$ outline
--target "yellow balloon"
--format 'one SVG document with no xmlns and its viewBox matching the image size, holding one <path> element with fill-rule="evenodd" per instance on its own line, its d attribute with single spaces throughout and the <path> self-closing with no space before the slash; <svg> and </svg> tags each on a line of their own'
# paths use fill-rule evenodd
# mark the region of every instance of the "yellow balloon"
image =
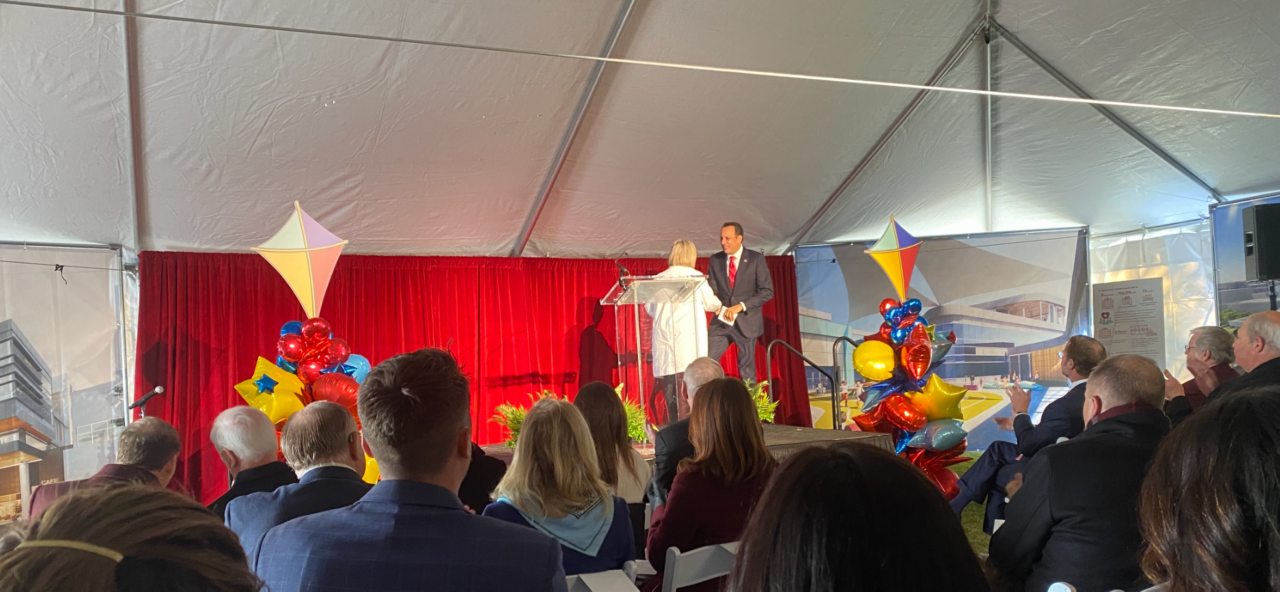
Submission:
<svg viewBox="0 0 1280 592">
<path fill-rule="evenodd" d="M 377 484 L 380 478 L 380 471 L 376 459 L 365 455 L 366 465 L 365 472 L 362 478 L 366 483 Z"/>
<path fill-rule="evenodd" d="M 251 378 L 235 385 L 234 389 L 243 397 L 247 404 L 264 412 L 275 425 L 279 423 L 304 407 L 300 397 L 305 387 L 295 374 L 285 371 L 264 358 L 259 357 L 253 374 Z M 270 390 L 262 391 L 257 381 L 265 377 L 271 380 L 263 384 L 271 384 Z"/>
<path fill-rule="evenodd" d="M 949 419 L 964 420 L 960 404 L 969 391 L 965 387 L 953 385 L 941 379 L 934 373 L 921 392 L 905 394 L 914 406 L 925 411 L 928 420 Z"/>
<path fill-rule="evenodd" d="M 895 357 L 893 348 L 884 342 L 876 341 L 867 341 L 855 348 L 854 357 L 854 367 L 860 375 L 874 381 L 886 380 L 892 376 L 895 365 Z"/>
</svg>

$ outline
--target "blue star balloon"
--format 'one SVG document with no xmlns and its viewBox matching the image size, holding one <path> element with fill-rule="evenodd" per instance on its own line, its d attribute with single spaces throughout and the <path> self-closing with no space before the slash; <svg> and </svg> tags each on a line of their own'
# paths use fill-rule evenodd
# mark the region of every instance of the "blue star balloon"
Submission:
<svg viewBox="0 0 1280 592">
<path fill-rule="evenodd" d="M 264 373 L 259 379 L 254 382 L 258 389 L 259 393 L 268 392 L 274 392 L 274 387 L 279 383 Z"/>
</svg>

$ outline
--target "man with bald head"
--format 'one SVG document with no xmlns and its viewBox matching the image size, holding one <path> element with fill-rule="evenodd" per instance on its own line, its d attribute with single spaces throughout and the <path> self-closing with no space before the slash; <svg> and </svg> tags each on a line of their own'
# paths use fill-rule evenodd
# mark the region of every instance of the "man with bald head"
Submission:
<svg viewBox="0 0 1280 592">
<path fill-rule="evenodd" d="M 271 528 L 297 517 L 348 506 L 362 498 L 372 486 L 361 480 L 366 467 L 361 439 L 356 422 L 347 409 L 333 402 L 319 401 L 310 404 L 291 416 L 284 425 L 281 437 L 281 449 L 289 465 L 297 474 L 298 482 L 280 487 L 271 492 L 255 493 L 232 500 L 226 508 L 225 519 L 228 526 L 238 534 L 250 560 L 255 557 L 262 539 Z"/>
<path fill-rule="evenodd" d="M 1119 355 L 1104 360 L 1092 373 L 1086 387 L 1083 415 L 1087 429 L 1074 439 L 1044 448 L 1028 462 L 1023 482 L 1006 508 L 1006 522 L 991 538 L 989 562 L 1010 590 L 1044 590 L 1054 582 L 1069 582 L 1080 591 L 1137 590 L 1143 575 L 1138 564 L 1142 543 L 1138 528 L 1137 503 L 1146 469 L 1162 438 L 1170 431 L 1170 423 L 1161 410 L 1165 402 L 1162 371 L 1149 359 L 1134 355 Z"/>
<path fill-rule="evenodd" d="M 1280 385 L 1280 311 L 1266 311 L 1249 316 L 1237 331 L 1232 347 L 1236 363 L 1246 372 L 1242 375 L 1219 383 L 1218 377 L 1212 374 L 1198 377 L 1197 383 L 1202 384 L 1201 389 L 1210 388 L 1208 402 L 1248 389 L 1261 386 Z M 1166 397 L 1173 400 L 1184 396 L 1184 389 L 1170 374 L 1166 374 Z M 1169 419 L 1176 425 L 1189 416 L 1192 410 L 1190 405 L 1174 405 Z"/>
</svg>

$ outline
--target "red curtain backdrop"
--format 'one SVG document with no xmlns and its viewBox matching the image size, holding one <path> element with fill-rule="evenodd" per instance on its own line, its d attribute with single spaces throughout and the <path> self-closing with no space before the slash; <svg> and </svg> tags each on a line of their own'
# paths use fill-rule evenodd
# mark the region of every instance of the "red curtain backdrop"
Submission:
<svg viewBox="0 0 1280 592">
<path fill-rule="evenodd" d="M 374 364 L 393 355 L 429 346 L 451 349 L 471 378 L 474 437 L 481 445 L 503 440 L 504 429 L 489 421 L 495 407 L 504 402 L 528 405 L 528 394 L 546 389 L 572 396 L 580 385 L 597 379 L 613 383 L 616 363 L 613 311 L 597 304 L 617 279 L 618 271 L 612 260 L 343 256 L 337 265 L 321 312 L 339 336 Z M 270 265 L 258 255 L 167 252 L 142 252 L 140 259 L 140 293 L 135 394 L 139 397 L 162 385 L 166 392 L 147 404 L 147 414 L 173 422 L 184 438 L 176 481 L 207 504 L 227 489 L 226 472 L 208 440 L 209 429 L 218 412 L 243 402 L 232 386 L 251 377 L 257 356 L 275 362 L 279 326 L 304 315 L 291 290 Z M 795 261 L 789 257 L 767 257 L 776 297 L 763 308 L 767 328 L 757 347 L 758 371 L 764 373 L 764 344 L 779 338 L 800 347 Z M 803 364 L 793 356 L 780 354 L 773 364 L 779 424 L 809 426 L 810 418 Z M 631 259 L 621 261 L 634 274 L 656 273 L 667 266 L 663 259 Z M 737 368 L 733 349 L 721 360 L 726 367 Z"/>
</svg>

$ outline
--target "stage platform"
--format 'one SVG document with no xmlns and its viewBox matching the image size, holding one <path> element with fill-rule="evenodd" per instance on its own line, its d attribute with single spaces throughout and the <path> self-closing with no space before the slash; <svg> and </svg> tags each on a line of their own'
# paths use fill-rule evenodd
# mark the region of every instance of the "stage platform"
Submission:
<svg viewBox="0 0 1280 592">
<path fill-rule="evenodd" d="M 811 446 L 829 446 L 838 442 L 857 441 L 873 445 L 893 452 L 893 443 L 889 434 L 810 428 L 765 424 L 763 426 L 766 445 L 775 457 L 780 461 L 802 449 Z M 514 451 L 500 443 L 482 447 L 487 455 L 500 459 L 510 464 Z M 653 449 L 650 445 L 640 449 L 647 461 L 653 463 Z"/>
</svg>

